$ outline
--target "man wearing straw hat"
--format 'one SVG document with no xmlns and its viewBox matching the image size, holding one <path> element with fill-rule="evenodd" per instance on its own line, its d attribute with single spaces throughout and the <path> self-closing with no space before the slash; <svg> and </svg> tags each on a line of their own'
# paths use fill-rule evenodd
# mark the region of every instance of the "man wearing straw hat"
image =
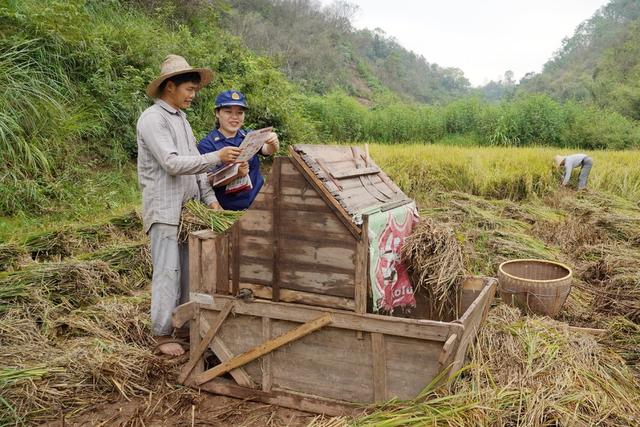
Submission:
<svg viewBox="0 0 640 427">
<path fill-rule="evenodd" d="M 144 229 L 150 238 L 153 270 L 151 304 L 151 328 L 157 344 L 156 348 L 160 353 L 176 357 L 184 353 L 182 346 L 172 338 L 171 314 L 178 303 L 186 300 L 188 287 L 187 268 L 187 247 L 178 243 L 178 228 L 183 204 L 192 199 L 199 199 L 213 209 L 219 208 L 215 195 L 207 179 L 206 170 L 222 162 L 234 162 L 240 152 L 238 148 L 233 147 L 215 152 L 200 155 L 195 145 L 196 141 L 186 115 L 182 110 L 188 108 L 199 90 L 210 82 L 213 74 L 209 69 L 191 67 L 183 57 L 169 54 L 161 65 L 160 76 L 147 85 L 146 92 L 156 102 L 144 111 L 137 122 L 138 165 L 138 175 L 142 196 L 142 209 Z"/>
<path fill-rule="evenodd" d="M 587 154 L 576 154 L 565 156 L 556 155 L 554 158 L 554 164 L 558 170 L 562 167 L 564 167 L 564 173 L 562 185 L 566 187 L 569 183 L 573 169 L 579 167 L 581 168 L 578 180 L 577 190 L 582 190 L 586 188 L 588 177 L 593 164 L 592 158 L 586 155 Z"/>
</svg>

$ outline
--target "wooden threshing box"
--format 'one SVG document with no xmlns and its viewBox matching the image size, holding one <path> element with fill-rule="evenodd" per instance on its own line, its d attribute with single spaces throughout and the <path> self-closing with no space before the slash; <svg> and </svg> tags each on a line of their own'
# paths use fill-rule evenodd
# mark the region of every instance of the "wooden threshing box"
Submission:
<svg viewBox="0 0 640 427">
<path fill-rule="evenodd" d="M 191 233 L 189 244 L 190 302 L 179 307 L 174 314 L 174 327 L 190 322 L 191 346 L 190 359 L 179 377 L 181 383 L 216 393 L 255 400 L 308 411 L 335 415 L 347 412 L 355 405 L 383 401 L 393 397 L 412 399 L 444 369 L 450 374 L 462 366 L 467 347 L 487 313 L 496 288 L 494 279 L 470 279 L 465 282 L 459 310 L 461 317 L 451 322 L 391 317 L 367 313 L 369 246 L 367 235 L 367 212 L 391 209 L 412 202 L 360 149 L 347 147 L 298 145 L 290 149 L 291 158 L 275 158 L 270 179 L 253 204 L 228 232 L 218 235 L 208 232 Z M 210 349 L 218 360 L 204 359 L 205 349 Z"/>
</svg>

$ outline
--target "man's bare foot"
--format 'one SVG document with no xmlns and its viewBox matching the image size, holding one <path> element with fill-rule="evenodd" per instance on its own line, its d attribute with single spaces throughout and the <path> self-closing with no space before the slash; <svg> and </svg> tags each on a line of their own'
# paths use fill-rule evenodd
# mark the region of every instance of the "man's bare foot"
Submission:
<svg viewBox="0 0 640 427">
<path fill-rule="evenodd" d="M 155 338 L 157 344 L 154 350 L 158 353 L 166 355 L 175 357 L 183 355 L 185 351 L 180 343 L 176 342 L 172 338 L 171 336 L 159 336 Z"/>
</svg>

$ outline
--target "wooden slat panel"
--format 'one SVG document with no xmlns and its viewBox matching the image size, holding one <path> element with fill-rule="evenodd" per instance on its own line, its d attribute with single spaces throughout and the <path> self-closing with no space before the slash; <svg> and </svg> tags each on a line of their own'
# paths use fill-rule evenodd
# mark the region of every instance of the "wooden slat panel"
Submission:
<svg viewBox="0 0 640 427">
<path fill-rule="evenodd" d="M 279 301 L 281 273 L 280 272 L 280 254 L 282 249 L 280 233 L 282 217 L 282 212 L 280 206 L 280 190 L 281 186 L 280 182 L 281 178 L 280 174 L 281 162 L 282 158 L 277 158 L 273 165 L 271 175 L 273 190 L 274 191 L 273 198 L 272 221 L 272 249 L 273 253 L 272 258 L 272 300 Z"/>
<path fill-rule="evenodd" d="M 255 283 L 271 285 L 272 277 L 272 263 L 268 261 L 260 263 L 252 263 L 247 261 L 241 257 L 240 272 L 240 281 L 243 282 Z"/>
<path fill-rule="evenodd" d="M 189 292 L 197 293 L 202 292 L 201 269 L 202 264 L 201 255 L 201 240 L 195 235 L 191 234 L 189 237 Z"/>
<path fill-rule="evenodd" d="M 226 345 L 231 353 L 235 356 L 239 355 L 256 346 L 263 342 L 262 335 L 262 318 L 251 316 L 243 316 L 231 315 L 223 324 L 217 335 Z M 261 361 L 256 360 L 247 364 L 242 367 L 256 384 L 262 384 L 262 367 Z M 208 320 L 211 325 L 214 318 L 209 315 Z"/>
<path fill-rule="evenodd" d="M 327 270 L 323 271 L 317 271 L 311 266 L 299 264 L 288 264 L 280 263 L 280 287 L 284 289 L 290 289 L 326 295 L 330 295 L 349 298 L 353 298 L 354 292 L 354 275 L 351 273 L 332 272 Z M 272 267 L 268 260 L 251 259 L 246 257 L 241 257 L 240 274 L 240 281 L 243 282 L 264 284 L 272 286 Z"/>
<path fill-rule="evenodd" d="M 275 351 L 272 356 L 274 386 L 303 393 L 318 395 L 333 399 L 360 402 L 369 402 L 373 400 L 371 344 L 368 340 L 355 340 L 355 332 L 336 329 L 329 326 L 305 337 L 285 348 Z M 272 321 L 273 335 L 277 335 L 295 327 L 295 323 L 279 321 Z"/>
<path fill-rule="evenodd" d="M 268 352 L 262 359 L 262 390 L 266 392 L 271 391 L 272 383 L 272 354 Z M 262 320 L 262 325 L 263 341 L 266 342 L 273 338 L 271 323 L 271 319 L 264 317 Z"/>
<path fill-rule="evenodd" d="M 282 223 L 286 225 L 287 234 L 290 235 L 315 235 L 319 239 L 323 237 L 334 239 L 348 239 L 352 238 L 347 229 L 333 214 L 321 213 L 315 213 L 300 211 L 293 211 L 290 210 L 281 212 L 281 216 Z"/>
<path fill-rule="evenodd" d="M 439 342 L 392 336 L 385 336 L 388 398 L 397 397 L 401 399 L 411 399 L 418 395 L 424 388 L 439 372 L 438 360 L 443 344 Z"/>
<path fill-rule="evenodd" d="M 352 274 L 306 271 L 302 271 L 295 268 L 288 268 L 285 266 L 281 268 L 281 279 L 280 286 L 283 288 L 315 293 L 351 298 L 354 294 L 354 278 Z"/>
<path fill-rule="evenodd" d="M 230 381 L 223 378 L 219 378 L 197 387 L 193 381 L 187 383 L 188 386 L 201 389 L 216 394 L 226 395 L 244 400 L 255 400 L 269 404 L 310 412 L 322 414 L 329 416 L 335 416 L 348 415 L 360 412 L 354 405 L 350 405 L 346 402 L 336 402 L 286 391 L 274 389 L 270 392 L 266 392 L 259 390 L 254 390 L 236 385 Z"/>
<path fill-rule="evenodd" d="M 240 247 L 240 257 L 244 256 L 268 260 L 272 260 L 272 243 L 270 238 L 262 236 L 256 236 L 246 233 L 240 235 L 239 249 Z"/>
<path fill-rule="evenodd" d="M 356 257 L 354 279 L 354 297 L 356 312 L 361 313 L 366 313 L 367 308 L 368 284 L 369 246 L 368 233 L 364 232 L 362 235 L 362 240 L 356 243 Z M 363 216 L 363 230 L 368 230 L 368 216 Z"/>
<path fill-rule="evenodd" d="M 225 294 L 229 293 L 229 234 L 224 234 L 215 240 L 216 244 L 215 248 L 216 252 L 216 267 L 215 292 L 212 291 L 211 293 Z"/>
<path fill-rule="evenodd" d="M 267 342 L 263 342 L 256 346 L 236 356 L 231 359 L 209 369 L 203 373 L 195 377 L 195 381 L 199 385 L 203 384 L 232 370 L 243 366 L 279 349 L 283 346 L 297 342 L 306 336 L 328 325 L 332 322 L 331 316 L 328 312 L 317 318 L 288 330 Z"/>
<path fill-rule="evenodd" d="M 216 289 L 216 283 L 218 271 L 218 266 L 217 264 L 218 260 L 216 244 L 217 239 L 201 240 L 201 269 L 202 273 L 201 286 L 201 292 L 209 294 L 214 294 Z"/>
<path fill-rule="evenodd" d="M 280 289 L 280 300 L 284 302 L 296 303 L 309 305 L 317 307 L 323 307 L 353 311 L 356 308 L 352 299 L 312 293 L 297 291 L 286 289 Z M 272 287 L 263 285 L 247 283 L 240 283 L 240 288 L 247 288 L 251 290 L 256 298 L 260 298 L 270 300 L 272 299 Z"/>
<path fill-rule="evenodd" d="M 356 239 L 360 239 L 360 234 L 361 230 L 353 223 L 349 214 L 331 194 L 325 187 L 323 182 L 319 180 L 296 151 L 290 146 L 289 153 L 294 159 L 294 166 L 299 170 L 305 173 L 305 178 L 309 180 L 315 188 L 321 195 L 336 214 L 337 218 L 345 225 L 347 229 Z"/>
<path fill-rule="evenodd" d="M 385 339 L 383 334 L 373 333 L 371 336 L 372 349 L 373 365 L 372 373 L 373 377 L 373 384 L 375 400 L 377 402 L 383 402 L 388 399 L 387 382 L 387 367 L 386 356 Z"/>
<path fill-rule="evenodd" d="M 242 217 L 238 221 L 241 227 L 243 235 L 245 231 L 253 231 L 270 232 L 272 224 L 272 213 L 269 211 L 254 209 L 251 208 L 246 211 Z"/>
<path fill-rule="evenodd" d="M 350 313 L 340 310 L 266 301 L 256 300 L 246 303 L 237 299 L 234 311 L 237 315 L 244 314 L 255 316 L 298 322 L 302 323 L 312 319 L 325 312 L 332 313 L 333 319 L 332 327 L 367 332 L 375 332 L 406 337 L 437 341 L 444 343 L 451 334 L 455 333 L 461 336 L 464 329 L 462 325 L 454 323 L 447 323 L 434 321 L 400 318 L 370 314 L 362 314 Z M 200 304 L 200 307 L 209 310 L 221 311 L 225 301 L 233 298 L 228 296 L 216 296 L 211 305 Z"/>
<path fill-rule="evenodd" d="M 322 242 L 316 243 L 309 242 L 288 238 L 282 238 L 282 247 L 281 260 L 285 263 L 303 263 L 327 266 L 336 269 L 355 271 L 356 265 L 356 255 L 355 248 L 336 247 Z"/>
</svg>

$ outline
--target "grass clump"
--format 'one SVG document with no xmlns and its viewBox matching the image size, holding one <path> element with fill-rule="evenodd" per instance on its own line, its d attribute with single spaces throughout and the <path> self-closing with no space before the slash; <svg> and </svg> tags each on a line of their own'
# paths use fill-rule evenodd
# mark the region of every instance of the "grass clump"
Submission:
<svg viewBox="0 0 640 427">
<path fill-rule="evenodd" d="M 70 262 L 38 264 L 20 271 L 0 273 L 0 313 L 7 310 L 12 304 L 19 304 L 44 299 L 55 305 L 70 309 L 95 302 L 97 298 L 116 293 L 128 292 L 120 282 L 119 277 L 107 264 L 101 261 L 68 261 Z"/>
</svg>

